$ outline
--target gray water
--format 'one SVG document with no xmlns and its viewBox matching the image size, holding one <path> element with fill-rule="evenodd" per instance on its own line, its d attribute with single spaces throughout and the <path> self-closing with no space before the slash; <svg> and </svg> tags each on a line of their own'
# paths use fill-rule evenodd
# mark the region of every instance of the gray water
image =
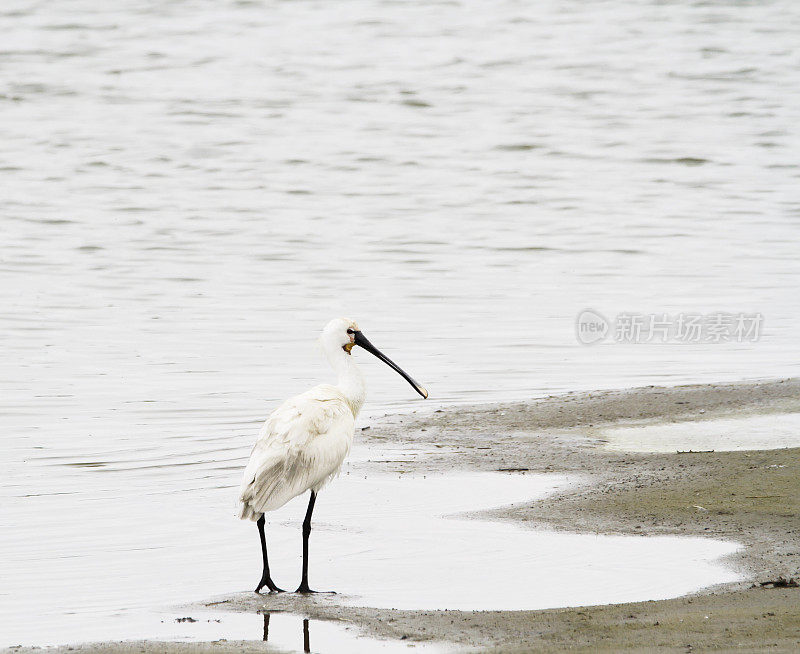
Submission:
<svg viewBox="0 0 800 654">
<path fill-rule="evenodd" d="M 373 451 L 357 448 L 340 477 L 319 495 L 311 544 L 310 578 L 313 588 L 337 591 L 327 603 L 407 610 L 516 610 L 654 600 L 678 596 L 712 585 L 743 580 L 743 576 L 722 561 L 739 550 L 739 544 L 704 538 L 665 536 L 650 537 L 564 533 L 504 522 L 466 517 L 464 513 L 520 502 L 541 501 L 573 482 L 562 475 L 463 473 L 413 475 L 384 472 L 365 477 L 357 465 L 366 458 L 386 460 L 426 455 L 419 451 Z M 49 506 L 53 512 L 37 543 L 13 537 L 2 550 L 4 566 L 0 613 L 12 618 L 0 631 L 0 645 L 73 643 L 87 640 L 259 638 L 260 631 L 239 628 L 253 619 L 234 621 L 235 633 L 215 622 L 175 623 L 175 614 L 193 616 L 198 607 L 173 608 L 188 601 L 212 601 L 215 610 L 224 595 L 252 590 L 260 577 L 260 553 L 255 525 L 235 520 L 231 498 L 175 472 L 152 479 L 150 488 L 138 487 L 135 501 L 110 491 L 96 474 L 78 504 L 69 496 L 29 499 L 26 506 L 16 502 L 8 511 L 11 524 L 24 520 L 25 509 Z M 295 589 L 300 581 L 300 524 L 308 498 L 300 496 L 269 516 L 267 525 L 272 579 L 282 588 Z M 351 648 L 323 638 L 321 652 L 351 652 Z M 479 576 L 464 572 L 481 569 Z"/>
<path fill-rule="evenodd" d="M 611 450 L 637 452 L 663 452 L 759 450 L 800 447 L 800 413 L 793 413 L 740 415 L 729 417 L 672 422 L 654 422 L 647 421 L 618 424 L 581 430 L 583 436 L 592 439 L 598 444 Z"/>
<path fill-rule="evenodd" d="M 258 425 L 276 401 L 328 375 L 312 345 L 319 328 L 334 315 L 356 318 L 367 335 L 430 389 L 428 405 L 528 397 L 566 390 L 797 375 L 798 274 L 800 69 L 796 47 L 800 10 L 796 2 L 374 2 L 26 2 L 7 0 L 0 9 L 0 439 L 5 472 L 0 483 L 4 562 L 46 572 L 58 557 L 58 525 L 79 517 L 85 540 L 111 533 L 124 553 L 126 533 L 148 534 L 156 550 L 165 536 L 140 503 L 144 494 L 156 494 L 166 505 L 191 492 L 201 499 L 187 523 L 203 520 L 203 506 L 229 502 Z M 756 343 L 579 346 L 574 335 L 575 316 L 587 306 L 611 316 L 619 312 L 746 311 L 765 315 L 764 334 Z M 364 362 L 371 390 L 365 416 L 419 406 L 410 387 L 372 359 Z"/>
</svg>

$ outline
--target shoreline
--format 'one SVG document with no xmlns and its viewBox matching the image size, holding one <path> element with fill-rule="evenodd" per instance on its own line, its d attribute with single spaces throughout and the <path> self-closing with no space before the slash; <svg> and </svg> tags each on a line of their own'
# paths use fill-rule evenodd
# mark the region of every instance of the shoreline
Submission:
<svg viewBox="0 0 800 654">
<path fill-rule="evenodd" d="M 770 647 L 771 651 L 789 651 L 800 645 L 800 587 L 772 588 L 767 582 L 800 577 L 800 448 L 659 454 L 610 451 L 581 431 L 598 426 L 708 419 L 800 411 L 800 379 L 644 388 L 559 395 L 527 402 L 464 406 L 391 416 L 375 421 L 356 435 L 364 444 L 379 447 L 428 448 L 424 455 L 396 461 L 368 461 L 353 463 L 356 471 L 388 470 L 409 473 L 494 470 L 508 474 L 543 473 L 581 474 L 582 482 L 548 498 L 546 502 L 527 502 L 479 513 L 484 517 L 575 532 L 622 534 L 703 536 L 736 541 L 745 546 L 729 562 L 750 575 L 748 581 L 707 588 L 691 595 L 668 600 L 529 611 L 405 611 L 337 606 L 329 597 L 265 596 L 243 593 L 193 606 L 226 610 L 290 612 L 317 619 L 346 621 L 359 627 L 366 635 L 415 641 L 444 641 L 484 651 L 560 651 L 566 648 L 590 651 L 649 648 L 686 650 L 687 646 L 725 649 Z M 48 651 L 187 652 L 187 644 L 135 641 L 65 646 Z M 191 643 L 192 652 L 266 651 L 262 643 Z M 28 647 L 7 649 L 11 652 L 34 651 Z"/>
</svg>

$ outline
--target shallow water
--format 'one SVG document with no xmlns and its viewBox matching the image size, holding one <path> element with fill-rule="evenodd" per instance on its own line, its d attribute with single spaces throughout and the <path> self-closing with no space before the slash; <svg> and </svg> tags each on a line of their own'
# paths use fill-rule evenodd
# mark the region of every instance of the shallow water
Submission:
<svg viewBox="0 0 800 654">
<path fill-rule="evenodd" d="M 325 489 L 318 500 L 311 543 L 311 585 L 317 589 L 339 592 L 331 601 L 348 605 L 409 609 L 527 609 L 666 598 L 742 577 L 717 560 L 738 550 L 737 544 L 698 538 L 579 535 L 537 530 L 510 523 L 451 517 L 460 513 L 543 497 L 570 482 L 563 476 L 485 473 L 415 476 L 384 473 L 365 478 L 353 468 Z M 4 567 L 0 606 L 11 619 L 1 635 L 6 644 L 64 642 L 101 638 L 140 638 L 161 609 L 183 602 L 254 587 L 261 573 L 257 531 L 253 524 L 231 520 L 234 509 L 229 488 L 200 488 L 178 494 L 137 488 L 128 490 L 139 499 L 126 498 L 123 513 L 116 494 L 104 498 L 101 492 L 65 512 L 63 495 L 48 498 L 47 526 L 37 543 L 14 538 L 3 542 L 0 557 Z M 300 569 L 300 530 L 305 498 L 297 498 L 272 515 L 267 529 L 273 578 L 279 586 L 290 589 L 298 585 Z M 15 504 L 9 516 L 12 523 L 33 523 Z M 151 636 L 165 633 L 160 626 Z"/>
<path fill-rule="evenodd" d="M 264 651 L 292 652 L 366 654 L 374 652 L 416 652 L 439 654 L 457 650 L 445 643 L 425 644 L 372 638 L 362 634 L 358 628 L 345 623 L 307 619 L 299 615 L 278 612 L 264 615 L 251 613 L 219 612 L 192 609 L 181 612 L 142 610 L 123 615 L 111 615 L 94 626 L 93 634 L 95 639 L 105 641 L 124 639 L 137 640 L 154 640 L 170 642 L 259 641 L 267 643 L 273 648 Z M 81 634 L 76 632 L 70 640 L 81 640 Z M 65 641 L 53 640 L 52 645 Z"/>
<path fill-rule="evenodd" d="M 731 418 L 700 420 L 600 428 L 591 430 L 591 435 L 607 449 L 636 452 L 650 452 L 755 450 L 774 449 L 800 446 L 800 413 L 773 413 L 775 414 L 741 416 Z"/>
<path fill-rule="evenodd" d="M 621 0 L 564 5 L 501 0 L 478 8 L 451 2 L 369 0 L 278 2 L 217 0 L 39 3 L 8 0 L 0 11 L 0 167 L 3 175 L 0 336 L 4 353 L 0 398 L 15 438 L 58 449 L 85 431 L 118 439 L 131 425 L 164 422 L 174 431 L 231 434 L 231 419 L 263 417 L 270 403 L 328 374 L 309 345 L 327 319 L 344 313 L 358 319 L 367 334 L 428 386 L 435 401 L 448 403 L 546 394 L 553 391 L 799 374 L 796 350 L 797 278 L 800 73 L 794 57 L 800 5 L 790 0 L 734 3 Z M 588 306 L 610 317 L 622 312 L 762 311 L 765 335 L 759 343 L 578 346 L 573 321 Z M 409 404 L 416 396 L 377 361 L 368 361 L 372 398 L 379 406 Z"/>
</svg>

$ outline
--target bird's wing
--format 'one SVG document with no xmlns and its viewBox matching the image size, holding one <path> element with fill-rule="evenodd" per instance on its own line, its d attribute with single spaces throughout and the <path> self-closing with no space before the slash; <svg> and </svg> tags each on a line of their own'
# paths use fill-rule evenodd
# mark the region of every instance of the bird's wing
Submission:
<svg viewBox="0 0 800 654">
<path fill-rule="evenodd" d="M 260 513 L 278 508 L 292 498 L 308 489 L 318 487 L 337 470 L 349 450 L 353 435 L 354 421 L 353 414 L 339 390 L 332 386 L 322 385 L 286 401 L 270 415 L 262 428 L 244 472 L 240 496 L 242 518 L 257 518 Z"/>
</svg>

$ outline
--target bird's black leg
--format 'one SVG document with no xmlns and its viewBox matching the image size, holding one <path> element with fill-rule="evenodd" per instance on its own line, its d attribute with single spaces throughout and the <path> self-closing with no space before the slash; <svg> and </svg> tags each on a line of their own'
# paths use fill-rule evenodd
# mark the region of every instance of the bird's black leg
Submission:
<svg viewBox="0 0 800 654">
<path fill-rule="evenodd" d="M 265 521 L 263 513 L 257 522 L 261 545 L 263 561 L 263 570 L 262 577 L 255 591 L 257 594 L 265 585 L 269 590 L 271 592 L 285 592 L 274 584 L 274 583 L 271 579 L 269 567 L 264 527 Z"/>
<path fill-rule="evenodd" d="M 295 592 L 302 593 L 314 593 L 318 592 L 310 589 L 308 583 L 308 545 L 311 528 L 311 520 L 316 498 L 316 493 L 312 491 L 302 529 L 303 537 L 303 552 L 302 575 L 301 583 Z"/>
<path fill-rule="evenodd" d="M 302 526 L 303 544 L 302 578 L 301 583 L 296 592 L 303 593 L 310 593 L 312 592 L 308 585 L 308 543 L 311 530 L 311 520 L 316 498 L 316 493 L 311 491 L 310 499 L 304 521 Z"/>
</svg>

